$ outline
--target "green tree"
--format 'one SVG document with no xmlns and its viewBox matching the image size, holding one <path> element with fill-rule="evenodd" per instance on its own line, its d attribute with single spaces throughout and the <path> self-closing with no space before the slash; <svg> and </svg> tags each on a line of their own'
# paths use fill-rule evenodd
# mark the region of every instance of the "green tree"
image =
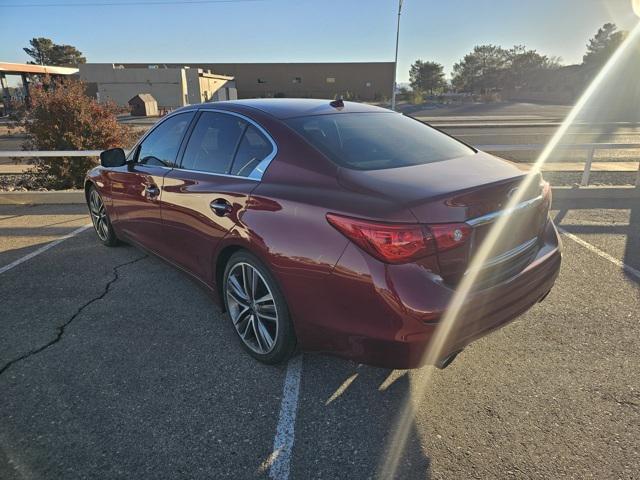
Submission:
<svg viewBox="0 0 640 480">
<path fill-rule="evenodd" d="M 41 37 L 31 39 L 29 43 L 31 47 L 26 47 L 23 49 L 33 60 L 28 63 L 35 64 L 63 66 L 66 65 L 74 65 L 86 63 L 86 59 L 76 47 L 69 45 L 61 45 L 53 43 L 51 39 Z"/>
<path fill-rule="evenodd" d="M 22 49 L 33 59 L 33 61 L 28 62 L 32 64 L 50 64 L 51 51 L 53 47 L 53 43 L 51 39 L 41 37 L 39 38 L 34 38 L 29 41 L 31 48 L 26 47 Z"/>
<path fill-rule="evenodd" d="M 587 51 L 583 58 L 583 65 L 589 68 L 601 68 L 624 40 L 628 32 L 618 30 L 616 25 L 612 23 L 606 23 L 599 29 L 594 37 L 590 39 L 587 45 Z"/>
<path fill-rule="evenodd" d="M 86 95 L 84 84 L 78 81 L 68 80 L 61 82 L 49 83 L 33 88 L 31 93 L 32 107 L 28 109 L 22 123 L 28 139 L 23 144 L 23 150 L 100 150 L 115 147 L 130 147 L 134 143 L 135 137 L 129 127 L 119 124 L 116 118 L 117 108 L 113 103 L 102 104 Z M 96 164 L 96 159 L 87 157 L 71 157 L 69 158 L 44 158 L 36 161 L 36 171 L 46 176 L 50 187 L 55 188 L 82 188 L 85 172 Z"/>
<path fill-rule="evenodd" d="M 530 87 L 533 83 L 537 82 L 541 72 L 548 70 L 559 68 L 559 61 L 540 54 L 535 50 L 527 50 L 523 45 L 518 45 L 507 51 L 506 71 L 504 73 L 504 83 L 502 87 L 512 89 L 520 89 Z"/>
<path fill-rule="evenodd" d="M 410 71 L 410 83 L 413 90 L 419 92 L 429 92 L 432 96 L 435 91 L 442 89 L 445 85 L 443 66 L 438 63 L 430 61 L 423 61 L 419 59 L 412 64 Z"/>
<path fill-rule="evenodd" d="M 482 45 L 476 47 L 459 62 L 454 65 L 452 83 L 457 90 L 462 91 L 482 94 L 500 91 L 506 89 L 518 89 L 527 87 L 537 80 L 540 72 L 560 67 L 557 59 L 552 59 L 533 50 L 527 50 L 525 46 L 518 45 L 508 49 L 493 45 Z"/>
<path fill-rule="evenodd" d="M 508 51 L 499 46 L 491 45 L 481 45 L 474 47 L 473 51 L 464 56 L 462 60 L 454 65 L 453 70 L 452 83 L 457 90 L 468 92 L 486 93 L 502 89 L 505 72 L 508 62 Z"/>
</svg>

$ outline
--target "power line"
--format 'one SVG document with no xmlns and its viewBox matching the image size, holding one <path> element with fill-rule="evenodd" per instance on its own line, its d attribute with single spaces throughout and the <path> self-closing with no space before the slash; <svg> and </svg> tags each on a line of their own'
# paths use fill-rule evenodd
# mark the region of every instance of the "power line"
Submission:
<svg viewBox="0 0 640 480">
<path fill-rule="evenodd" d="M 111 6 L 148 6 L 179 5 L 202 4 L 217 4 L 224 3 L 231 4 L 236 3 L 259 2 L 266 0 L 179 0 L 154 0 L 146 2 L 142 1 L 122 2 L 95 2 L 73 3 L 38 3 L 16 4 L 10 4 L 0 5 L 3 8 L 17 8 L 40 7 L 88 7 Z"/>
</svg>

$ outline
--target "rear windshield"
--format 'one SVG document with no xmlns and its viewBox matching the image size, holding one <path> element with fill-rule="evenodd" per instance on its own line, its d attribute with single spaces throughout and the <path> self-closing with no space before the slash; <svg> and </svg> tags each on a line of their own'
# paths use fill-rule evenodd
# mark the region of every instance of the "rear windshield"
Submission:
<svg viewBox="0 0 640 480">
<path fill-rule="evenodd" d="M 424 164 L 474 154 L 474 150 L 438 131 L 420 122 L 399 114 L 390 113 L 352 113 L 311 116 L 290 119 L 285 122 L 315 147 L 340 166 L 362 170 L 372 170 Z"/>
</svg>

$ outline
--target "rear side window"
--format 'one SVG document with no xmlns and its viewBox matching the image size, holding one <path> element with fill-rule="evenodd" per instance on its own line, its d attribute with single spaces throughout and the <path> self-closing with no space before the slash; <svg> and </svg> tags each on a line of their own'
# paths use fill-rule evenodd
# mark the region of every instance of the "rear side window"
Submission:
<svg viewBox="0 0 640 480">
<path fill-rule="evenodd" d="M 452 138 L 420 122 L 404 116 L 390 112 L 388 113 L 355 113 L 320 115 L 289 119 L 286 123 L 315 147 L 337 164 L 344 167 L 361 170 L 373 170 L 425 164 L 473 154 L 474 150 Z"/>
<path fill-rule="evenodd" d="M 174 166 L 176 161 L 176 157 L 186 130 L 194 116 L 194 112 L 186 112 L 171 116 L 158 125 L 143 141 L 138 150 L 137 161 L 142 164 L 158 166 Z"/>
<path fill-rule="evenodd" d="M 249 125 L 246 130 L 238 148 L 231 172 L 232 174 L 242 176 L 248 176 L 260 162 L 272 153 L 273 147 L 270 141 L 253 125 Z"/>
<path fill-rule="evenodd" d="M 229 173 L 238 144 L 247 124 L 247 122 L 237 116 L 214 112 L 202 112 L 190 137 L 184 153 L 181 167 L 185 169 L 213 173 Z"/>
</svg>

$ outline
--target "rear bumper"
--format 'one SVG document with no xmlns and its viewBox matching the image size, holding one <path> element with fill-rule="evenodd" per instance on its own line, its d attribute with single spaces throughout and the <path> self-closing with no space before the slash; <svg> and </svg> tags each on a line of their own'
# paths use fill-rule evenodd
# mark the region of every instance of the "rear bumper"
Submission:
<svg viewBox="0 0 640 480">
<path fill-rule="evenodd" d="M 299 341 L 305 350 L 330 352 L 363 363 L 390 368 L 413 368 L 421 365 L 430 341 L 454 293 L 438 276 L 418 265 L 390 265 L 381 263 L 351 245 L 347 249 L 326 284 L 327 300 L 305 316 L 309 320 L 297 326 Z M 536 256 L 526 268 L 516 275 L 501 283 L 470 294 L 457 319 L 442 351 L 440 357 L 444 357 L 463 348 L 471 342 L 512 321 L 545 297 L 552 287 L 560 270 L 561 260 L 559 237 L 553 224 L 549 220 Z"/>
</svg>

